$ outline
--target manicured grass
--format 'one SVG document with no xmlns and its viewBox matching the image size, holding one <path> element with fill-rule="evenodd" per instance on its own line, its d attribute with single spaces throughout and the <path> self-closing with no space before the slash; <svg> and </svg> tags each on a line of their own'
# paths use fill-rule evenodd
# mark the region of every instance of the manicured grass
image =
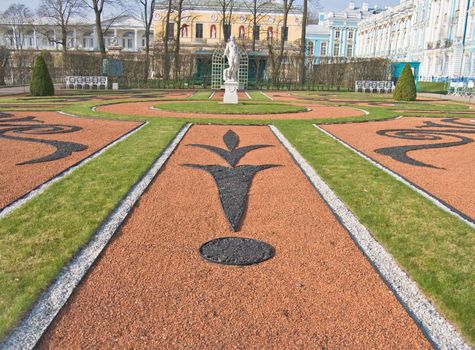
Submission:
<svg viewBox="0 0 475 350">
<path fill-rule="evenodd" d="M 213 114 L 265 114 L 288 113 L 302 112 L 306 111 L 306 107 L 274 103 L 264 103 L 240 102 L 236 105 L 224 104 L 217 101 L 208 101 L 204 102 L 182 103 L 165 103 L 155 106 L 156 109 L 178 112 L 208 113 Z"/>
<path fill-rule="evenodd" d="M 475 238 L 474 231 L 437 207 L 314 128 L 311 121 L 240 120 L 185 118 L 148 118 L 150 124 L 98 158 L 84 166 L 11 214 L 0 222 L 0 339 L 32 305 L 41 291 L 49 285 L 60 269 L 88 240 L 109 213 L 146 170 L 186 121 L 213 123 L 274 124 L 280 129 L 331 187 L 397 260 L 445 315 L 450 320 L 456 323 L 468 339 L 475 343 L 475 299 L 473 293 L 475 286 L 474 258 Z M 318 120 L 319 123 L 328 123 L 387 119 L 402 114 L 385 107 L 363 107 L 371 115 L 358 117 Z M 133 120 L 142 118 L 93 112 L 90 107 L 111 102 L 88 102 L 66 106 L 63 110 L 69 113 L 86 116 Z M 361 94 L 347 93 L 341 95 L 352 96 L 356 102 Z M 123 99 L 122 102 L 145 99 Z M 273 105 L 269 100 L 265 105 Z"/>
<path fill-rule="evenodd" d="M 271 101 L 271 99 L 265 95 L 260 91 L 248 91 L 248 93 L 253 101 Z"/>
<path fill-rule="evenodd" d="M 297 121 L 292 123 L 277 123 L 279 128 L 326 182 L 358 217 L 361 221 L 395 258 L 417 283 L 427 296 L 431 298 L 448 319 L 456 323 L 464 334 L 470 341 L 475 342 L 475 256 L 475 231 L 457 219 L 438 208 L 418 194 L 380 170 L 307 123 Z"/>
<path fill-rule="evenodd" d="M 212 92 L 210 90 L 206 90 L 202 91 L 201 90 L 197 91 L 191 96 L 186 99 L 193 100 L 208 100 Z"/>
<path fill-rule="evenodd" d="M 447 94 L 446 83 L 442 82 L 419 82 L 418 91 L 418 92 L 423 93 L 432 93 L 443 94 Z"/>
</svg>

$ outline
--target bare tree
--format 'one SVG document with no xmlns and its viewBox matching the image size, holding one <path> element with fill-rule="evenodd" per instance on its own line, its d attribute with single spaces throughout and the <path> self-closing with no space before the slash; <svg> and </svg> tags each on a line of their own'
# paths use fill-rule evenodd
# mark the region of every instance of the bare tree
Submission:
<svg viewBox="0 0 475 350">
<path fill-rule="evenodd" d="M 282 3 L 283 17 L 281 33 L 279 53 L 275 64 L 274 75 L 274 81 L 277 80 L 278 75 L 283 61 L 284 56 L 285 44 L 288 34 L 288 27 L 287 29 L 288 21 L 288 17 L 289 13 L 293 7 L 295 0 L 283 0 Z"/>
<path fill-rule="evenodd" d="M 164 0 L 160 3 L 160 7 L 165 10 L 164 24 L 162 27 L 162 31 L 163 53 L 163 65 L 162 74 L 164 80 L 168 80 L 170 73 L 170 52 L 169 43 L 170 39 L 170 31 L 171 33 L 170 25 L 170 21 L 171 13 L 173 10 L 173 0 Z"/>
<path fill-rule="evenodd" d="M 223 31 L 224 41 L 227 42 L 231 34 L 229 28 L 231 28 L 232 18 L 235 2 L 235 0 L 218 0 L 218 3 L 220 7 L 220 11 L 219 14 L 221 18 L 222 26 Z"/>
<path fill-rule="evenodd" d="M 26 31 L 32 29 L 33 16 L 32 12 L 26 5 L 22 4 L 14 4 L 9 6 L 3 14 L 1 19 L 3 24 L 7 25 L 10 29 L 7 35 L 11 42 L 12 46 L 15 50 L 20 51 L 24 48 L 25 38 Z"/>
<path fill-rule="evenodd" d="M 184 0 L 176 0 L 176 12 L 177 12 L 175 20 L 176 26 L 176 38 L 175 42 L 174 63 L 174 77 L 175 81 L 177 79 L 180 66 L 180 45 L 181 29 L 181 25 L 184 7 Z"/>
<path fill-rule="evenodd" d="M 84 2 L 81 0 L 42 0 L 41 5 L 38 10 L 38 16 L 49 19 L 51 24 L 60 29 L 61 33 L 60 40 L 56 40 L 50 37 L 48 32 L 43 33 L 49 40 L 59 44 L 61 44 L 63 52 L 67 52 L 67 36 L 70 26 L 70 22 L 73 17 L 78 17 L 84 13 Z"/>
<path fill-rule="evenodd" d="M 148 80 L 149 73 L 150 69 L 150 50 L 152 35 L 152 25 L 154 16 L 156 0 L 134 0 L 133 7 L 132 11 L 136 12 L 140 18 L 144 25 L 145 31 L 145 60 L 144 79 Z"/>
<path fill-rule="evenodd" d="M 270 0 L 249 0 L 244 3 L 251 14 L 252 20 L 252 51 L 256 51 L 256 43 L 258 39 L 259 32 L 258 26 L 261 21 L 268 13 L 269 7 L 273 2 Z"/>
<path fill-rule="evenodd" d="M 83 4 L 94 11 L 95 19 L 95 27 L 99 49 L 103 57 L 105 57 L 106 51 L 105 43 L 104 38 L 104 34 L 112 25 L 123 13 L 123 12 L 117 15 L 113 15 L 108 21 L 107 28 L 103 29 L 102 20 L 103 22 L 103 17 L 106 6 L 110 9 L 119 7 L 124 9 L 124 2 L 121 0 L 81 0 Z"/>
<path fill-rule="evenodd" d="M 0 46 L 0 86 L 2 86 L 6 85 L 5 79 L 6 69 L 7 66 L 9 61 L 10 56 L 10 52 L 6 47 L 2 46 Z"/>
</svg>

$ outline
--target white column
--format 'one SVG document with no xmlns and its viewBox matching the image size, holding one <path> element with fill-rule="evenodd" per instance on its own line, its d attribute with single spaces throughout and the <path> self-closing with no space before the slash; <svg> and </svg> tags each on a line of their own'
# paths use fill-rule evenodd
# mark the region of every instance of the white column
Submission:
<svg viewBox="0 0 475 350">
<path fill-rule="evenodd" d="M 38 50 L 38 46 L 37 33 L 35 28 L 33 32 L 34 40 L 34 46 L 36 50 Z"/>
<path fill-rule="evenodd" d="M 138 31 L 136 28 L 134 31 L 134 51 L 138 51 Z"/>
</svg>

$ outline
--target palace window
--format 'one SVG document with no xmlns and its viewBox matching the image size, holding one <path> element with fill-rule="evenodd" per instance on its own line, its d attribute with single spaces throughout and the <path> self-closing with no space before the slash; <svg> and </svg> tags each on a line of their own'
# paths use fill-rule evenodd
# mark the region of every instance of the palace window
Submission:
<svg viewBox="0 0 475 350">
<path fill-rule="evenodd" d="M 260 40 L 260 26 L 258 25 L 257 24 L 254 28 L 254 36 L 255 40 Z"/>
<path fill-rule="evenodd" d="M 134 48 L 134 33 L 132 32 L 125 32 L 122 39 L 122 45 L 124 49 L 129 49 L 129 50 Z"/>
<path fill-rule="evenodd" d="M 214 25 L 211 25 L 210 30 L 210 37 L 211 39 L 215 39 L 217 35 L 217 32 L 216 25 L 212 24 Z"/>
<path fill-rule="evenodd" d="M 333 56 L 336 57 L 340 56 L 340 47 L 339 43 L 335 43 L 333 47 Z"/>
<path fill-rule="evenodd" d="M 321 42 L 320 47 L 320 56 L 327 56 L 327 42 Z"/>
<path fill-rule="evenodd" d="M 184 24 L 183 26 L 182 24 L 181 31 L 181 37 L 183 38 L 187 38 L 188 36 L 188 27 L 190 27 L 186 24 Z"/>
<path fill-rule="evenodd" d="M 267 32 L 267 40 L 272 41 L 273 37 L 273 29 L 272 27 L 268 27 Z"/>
<path fill-rule="evenodd" d="M 353 39 L 354 35 L 354 32 L 353 31 L 349 31 L 348 34 L 348 39 Z"/>
<path fill-rule="evenodd" d="M 307 55 L 309 56 L 313 56 L 314 52 L 314 42 L 312 41 L 308 41 L 307 44 Z"/>
<path fill-rule="evenodd" d="M 242 24 L 239 28 L 239 38 L 240 40 L 244 40 L 245 38 L 245 28 Z"/>
<path fill-rule="evenodd" d="M 203 24 L 199 23 L 197 23 L 196 26 L 196 38 L 198 39 L 202 39 L 203 37 Z"/>
<path fill-rule="evenodd" d="M 167 24 L 167 35 L 168 39 L 174 39 L 174 23 L 171 22 Z"/>
<path fill-rule="evenodd" d="M 281 28 L 282 32 L 283 39 L 284 43 L 286 41 L 288 41 L 288 27 L 283 27 Z"/>
<path fill-rule="evenodd" d="M 338 39 L 339 39 L 341 34 L 340 30 L 336 30 L 335 33 L 335 38 Z"/>
<path fill-rule="evenodd" d="M 347 50 L 346 55 L 348 57 L 352 57 L 353 55 L 353 46 L 352 44 L 348 44 L 347 46 Z"/>
<path fill-rule="evenodd" d="M 231 24 L 225 24 L 224 27 L 224 34 L 226 42 L 230 37 L 231 35 L 231 31 L 232 29 Z"/>
</svg>

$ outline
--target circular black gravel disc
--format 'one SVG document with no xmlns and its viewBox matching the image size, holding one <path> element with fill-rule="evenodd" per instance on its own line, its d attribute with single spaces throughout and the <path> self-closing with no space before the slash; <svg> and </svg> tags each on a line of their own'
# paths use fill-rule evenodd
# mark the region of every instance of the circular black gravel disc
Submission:
<svg viewBox="0 0 475 350">
<path fill-rule="evenodd" d="M 275 254 L 275 249 L 270 245 L 264 242 L 248 238 L 234 237 L 224 237 L 209 241 L 202 245 L 199 250 L 202 257 L 207 260 L 216 263 L 227 265 L 239 265 L 237 266 L 257 264 L 272 258 Z"/>
</svg>

